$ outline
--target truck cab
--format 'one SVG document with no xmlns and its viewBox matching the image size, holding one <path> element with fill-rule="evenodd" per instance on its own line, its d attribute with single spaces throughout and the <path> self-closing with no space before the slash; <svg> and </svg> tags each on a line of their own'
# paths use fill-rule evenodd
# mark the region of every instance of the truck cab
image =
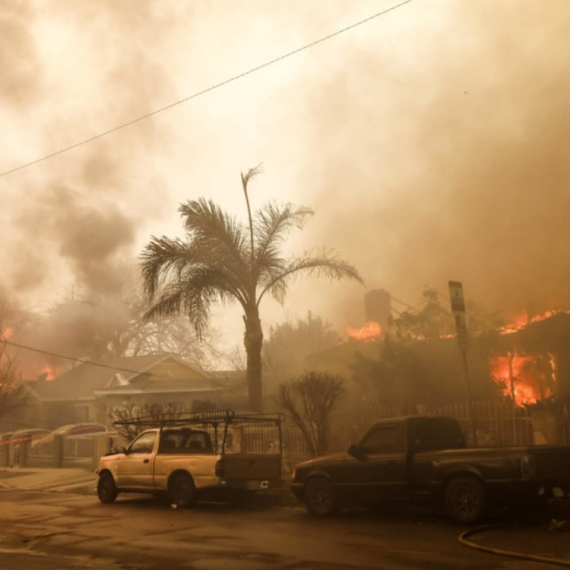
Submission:
<svg viewBox="0 0 570 570">
<path fill-rule="evenodd" d="M 101 458 L 97 471 L 99 475 L 98 490 L 99 499 L 105 503 L 113 502 L 120 492 L 167 493 L 175 505 L 183 507 L 192 504 L 204 491 L 216 489 L 241 489 L 251 491 L 263 490 L 281 483 L 281 466 L 282 444 L 264 447 L 265 443 L 276 437 L 281 441 L 280 415 L 246 415 L 225 411 L 189 414 L 168 420 L 147 418 L 137 420 L 141 426 L 153 426 L 143 431 L 125 448 L 116 448 L 114 452 Z"/>
</svg>

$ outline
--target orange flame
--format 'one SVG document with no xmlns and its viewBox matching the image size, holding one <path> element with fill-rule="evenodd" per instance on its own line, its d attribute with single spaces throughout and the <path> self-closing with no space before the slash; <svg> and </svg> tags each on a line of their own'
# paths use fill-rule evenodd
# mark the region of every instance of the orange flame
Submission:
<svg viewBox="0 0 570 570">
<path fill-rule="evenodd" d="M 374 340 L 377 337 L 382 333 L 381 326 L 377 323 L 372 321 L 368 321 L 362 328 L 358 329 L 353 329 L 349 327 L 346 330 L 346 332 L 350 337 L 358 340 L 362 340 L 366 342 Z"/>
<path fill-rule="evenodd" d="M 59 370 L 49 365 L 45 365 L 40 372 L 39 377 L 46 373 L 45 381 L 50 381 L 54 379 L 59 373 Z"/>
<path fill-rule="evenodd" d="M 528 324 L 541 321 L 551 317 L 557 314 L 566 311 L 552 310 L 551 311 L 547 311 L 541 314 L 530 317 L 527 312 L 522 313 L 516 316 L 513 323 L 499 329 L 499 333 L 504 334 L 511 334 L 516 332 L 526 327 Z"/>
<path fill-rule="evenodd" d="M 2 339 L 7 340 L 9 340 L 13 335 L 13 331 L 9 328 L 4 328 L 6 329 L 2 329 L 1 334 Z"/>
<path fill-rule="evenodd" d="M 555 380 L 556 364 L 553 356 L 549 354 L 547 359 L 533 355 L 522 355 L 516 353 L 490 359 L 490 365 L 491 375 L 493 379 L 501 388 L 505 396 L 513 398 L 517 406 L 536 403 L 540 399 L 549 398 L 552 394 L 551 387 Z"/>
</svg>

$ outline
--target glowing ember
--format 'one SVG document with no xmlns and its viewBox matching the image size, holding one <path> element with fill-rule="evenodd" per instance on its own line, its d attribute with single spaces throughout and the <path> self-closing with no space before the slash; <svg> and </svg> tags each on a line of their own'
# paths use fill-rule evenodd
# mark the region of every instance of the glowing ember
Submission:
<svg viewBox="0 0 570 570">
<path fill-rule="evenodd" d="M 506 356 L 496 357 L 490 360 L 491 375 L 494 380 L 501 388 L 504 395 L 514 400 L 517 406 L 522 406 L 526 404 L 533 404 L 542 399 L 551 397 L 556 367 L 554 357 L 549 354 L 547 358 L 535 355 L 521 355 L 515 352 Z"/>
<path fill-rule="evenodd" d="M 346 329 L 346 333 L 352 338 L 359 340 L 368 341 L 372 341 L 382 333 L 381 328 L 379 324 L 372 321 L 368 321 L 362 328 L 358 329 L 353 329 L 349 327 Z"/>
<path fill-rule="evenodd" d="M 55 368 L 49 365 L 47 365 L 43 367 L 44 368 L 40 371 L 39 378 L 46 374 L 45 379 L 46 381 L 50 381 L 54 379 L 59 373 L 59 371 Z"/>
<path fill-rule="evenodd" d="M 13 337 L 13 332 L 11 329 L 7 328 L 3 329 L 2 328 L 1 335 L 2 339 L 7 340 Z"/>
</svg>

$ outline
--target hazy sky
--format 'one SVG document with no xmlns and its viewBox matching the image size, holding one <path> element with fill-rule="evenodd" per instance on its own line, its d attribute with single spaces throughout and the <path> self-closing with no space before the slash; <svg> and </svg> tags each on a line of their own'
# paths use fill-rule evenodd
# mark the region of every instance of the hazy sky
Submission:
<svg viewBox="0 0 570 570">
<path fill-rule="evenodd" d="M 76 283 L 103 296 L 113 291 L 123 262 L 135 259 L 151 235 L 182 235 L 177 206 L 186 199 L 209 197 L 246 220 L 239 172 L 263 162 L 265 173 L 251 183 L 253 206 L 272 200 L 303 204 L 317 211 L 304 232 L 289 243 L 292 252 L 328 244 L 359 267 L 367 286 L 311 280 L 293 286 L 284 309 L 269 301 L 264 308 L 266 325 L 315 311 L 341 329 L 363 325 L 363 294 L 369 288 L 386 288 L 396 297 L 415 304 L 426 284 L 447 293 L 447 279 L 462 280 L 467 296 L 489 306 L 513 312 L 570 305 L 570 239 L 568 173 L 570 59 L 569 0 L 414 0 L 400 8 L 294 56 L 139 123 L 48 160 L 0 178 L 1 287 L 24 305 L 46 307 Z M 7 171 L 186 97 L 399 3 L 385 0 L 258 0 L 185 2 L 169 0 L 26 1 L 0 0 L 0 171 Z M 241 344 L 242 324 L 238 309 L 221 308 L 214 323 L 227 328 L 226 344 Z"/>
</svg>

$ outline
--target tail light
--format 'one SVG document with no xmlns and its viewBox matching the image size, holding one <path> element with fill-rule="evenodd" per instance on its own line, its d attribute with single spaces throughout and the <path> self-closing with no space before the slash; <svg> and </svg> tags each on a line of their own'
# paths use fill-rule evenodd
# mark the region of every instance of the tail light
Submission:
<svg viewBox="0 0 570 570">
<path fill-rule="evenodd" d="M 536 459 L 534 455 L 526 455 L 521 458 L 521 473 L 522 477 L 529 478 L 536 476 L 537 471 L 536 464 Z"/>
<path fill-rule="evenodd" d="M 223 478 L 225 474 L 224 464 L 223 459 L 218 459 L 215 465 L 215 475 L 218 477 Z"/>
</svg>

